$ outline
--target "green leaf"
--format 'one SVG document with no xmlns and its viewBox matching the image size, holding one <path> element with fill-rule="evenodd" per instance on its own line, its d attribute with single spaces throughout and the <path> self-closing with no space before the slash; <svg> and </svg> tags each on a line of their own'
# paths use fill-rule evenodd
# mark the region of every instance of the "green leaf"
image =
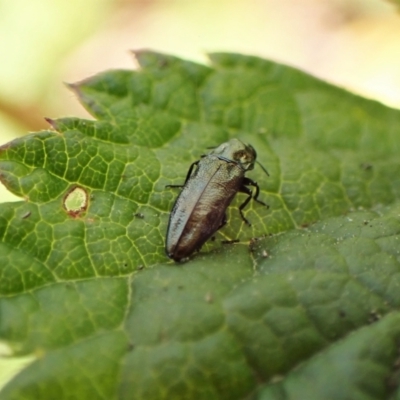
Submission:
<svg viewBox="0 0 400 400">
<path fill-rule="evenodd" d="M 70 86 L 96 120 L 68 118 L 49 120 L 54 130 L 35 133 L 0 147 L 0 180 L 24 201 L 0 204 L 0 339 L 5 351 L 2 361 L 20 365 L 20 372 L 3 385 L 1 399 L 244 399 L 380 399 L 398 396 L 397 351 L 400 339 L 399 294 L 400 180 L 399 141 L 400 112 L 326 84 L 292 68 L 253 57 L 230 54 L 212 54 L 209 67 L 146 51 L 135 53 L 141 68 L 137 71 L 109 71 Z M 183 183 L 189 165 L 210 148 L 236 136 L 253 145 L 270 178 L 258 167 L 247 176 L 258 181 L 267 208 L 253 201 L 244 211 L 252 226 L 244 225 L 236 208 L 246 197 L 239 193 L 228 211 L 228 224 L 188 262 L 177 264 L 167 259 L 163 250 L 169 212 L 178 193 L 165 185 Z M 220 239 L 240 239 L 238 244 L 222 245 Z"/>
<path fill-rule="evenodd" d="M 267 385 L 254 398 L 267 400 L 300 399 L 375 399 L 389 398 L 392 391 L 396 390 L 398 383 L 398 372 L 393 370 L 400 337 L 400 324 L 399 315 L 395 313 L 386 317 L 374 325 L 361 329 L 353 335 L 348 336 L 341 342 L 337 343 L 309 361 L 290 373 L 278 383 Z M 399 394 L 393 393 L 394 399 Z"/>
</svg>

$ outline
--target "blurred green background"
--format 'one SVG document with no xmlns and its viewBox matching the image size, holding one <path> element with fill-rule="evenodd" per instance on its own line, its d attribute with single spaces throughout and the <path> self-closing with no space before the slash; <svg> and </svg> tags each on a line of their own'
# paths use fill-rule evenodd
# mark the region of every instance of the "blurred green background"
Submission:
<svg viewBox="0 0 400 400">
<path fill-rule="evenodd" d="M 252 54 L 289 64 L 340 86 L 395 107 L 400 107 L 400 16 L 395 2 L 378 0 L 140 0 L 0 0 L 0 145 L 29 132 L 49 128 L 43 117 L 79 116 L 90 118 L 63 83 L 78 81 L 106 69 L 115 68 L 134 68 L 135 64 L 129 50 L 148 48 L 207 63 L 206 52 L 228 51 Z M 16 200 L 0 183 L 0 202 Z"/>
</svg>

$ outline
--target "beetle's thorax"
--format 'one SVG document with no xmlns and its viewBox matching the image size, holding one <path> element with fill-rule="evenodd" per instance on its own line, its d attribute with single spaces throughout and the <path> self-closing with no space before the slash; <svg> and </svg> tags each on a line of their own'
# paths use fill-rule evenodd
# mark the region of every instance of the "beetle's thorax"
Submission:
<svg viewBox="0 0 400 400">
<path fill-rule="evenodd" d="M 254 164 L 256 160 L 256 153 L 254 149 L 251 145 L 247 145 L 237 139 L 232 139 L 222 144 L 209 153 L 210 155 L 214 155 L 223 160 L 228 162 L 232 162 L 236 164 L 244 171 L 250 170 L 254 168 Z"/>
</svg>

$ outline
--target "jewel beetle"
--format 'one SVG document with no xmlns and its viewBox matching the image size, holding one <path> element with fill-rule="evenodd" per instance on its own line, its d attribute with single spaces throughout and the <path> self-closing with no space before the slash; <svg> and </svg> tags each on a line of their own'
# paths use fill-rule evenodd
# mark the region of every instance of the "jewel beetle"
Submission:
<svg viewBox="0 0 400 400">
<path fill-rule="evenodd" d="M 170 214 L 166 238 L 166 244 L 165 248 L 167 256 L 175 261 L 179 261 L 188 257 L 194 252 L 199 250 L 206 241 L 214 235 L 216 231 L 226 224 L 226 210 L 238 191 L 249 195 L 239 207 L 239 212 L 244 222 L 249 225 L 249 221 L 243 216 L 243 210 L 252 198 L 259 203 L 268 207 L 265 203 L 258 199 L 260 189 L 257 183 L 245 176 L 246 172 L 253 169 L 256 161 L 256 152 L 252 146 L 244 143 L 237 139 L 232 139 L 215 148 L 190 165 L 184 185 L 170 185 L 166 187 L 178 187 L 183 188 L 177 198 Z M 253 192 L 248 186 L 255 186 L 255 195 Z"/>
</svg>

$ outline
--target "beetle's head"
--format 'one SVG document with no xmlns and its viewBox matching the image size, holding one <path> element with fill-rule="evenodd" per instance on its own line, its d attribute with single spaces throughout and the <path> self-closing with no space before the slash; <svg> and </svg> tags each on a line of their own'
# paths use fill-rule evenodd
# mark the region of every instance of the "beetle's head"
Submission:
<svg viewBox="0 0 400 400">
<path fill-rule="evenodd" d="M 251 145 L 247 145 L 237 139 L 232 139 L 222 144 L 212 151 L 211 153 L 221 157 L 227 160 L 231 160 L 237 162 L 245 171 L 254 169 L 254 164 L 256 160 L 257 155 L 255 150 Z"/>
</svg>

